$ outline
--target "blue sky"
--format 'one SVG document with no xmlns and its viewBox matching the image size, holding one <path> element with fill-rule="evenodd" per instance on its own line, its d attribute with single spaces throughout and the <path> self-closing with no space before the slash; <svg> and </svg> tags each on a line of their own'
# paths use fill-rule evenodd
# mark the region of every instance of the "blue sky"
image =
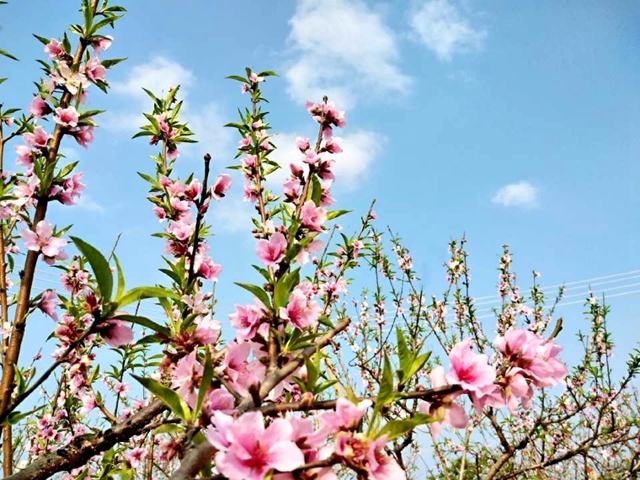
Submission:
<svg viewBox="0 0 640 480">
<path fill-rule="evenodd" d="M 282 76 L 265 84 L 282 161 L 292 154 L 292 139 L 299 134 L 312 134 L 314 127 L 303 108 L 306 98 L 318 100 L 325 92 L 347 111 L 343 156 L 338 161 L 338 178 L 334 192 L 342 206 L 363 213 L 374 196 L 381 226 L 399 232 L 412 252 L 414 264 L 429 293 L 442 291 L 447 242 L 465 233 L 469 241 L 474 296 L 495 294 L 497 260 L 503 243 L 509 243 L 525 286 L 533 268 L 541 272 L 541 285 L 553 285 L 640 270 L 640 2 L 629 1 L 555 2 L 490 2 L 479 0 L 419 0 L 405 2 L 349 0 L 245 2 L 136 0 L 123 3 L 130 12 L 117 25 L 114 44 L 103 58 L 128 57 L 128 61 L 110 71 L 111 95 L 91 91 L 91 108 L 106 108 L 94 145 L 86 152 L 71 142 L 66 145 L 70 159 L 80 159 L 88 189 L 79 208 L 55 208 L 54 219 L 75 225 L 72 232 L 108 252 L 118 232 L 123 233 L 119 249 L 131 285 L 156 282 L 162 243 L 148 235 L 160 228 L 145 199 L 145 184 L 134 172 L 152 170 L 148 155 L 156 153 L 142 140 L 130 140 L 140 122 L 139 111 L 151 108 L 140 86 L 159 91 L 180 82 L 186 95 L 185 116 L 202 142 L 182 155 L 181 171 L 200 170 L 202 152 L 212 152 L 216 174 L 232 163 L 236 137 L 221 125 L 235 119 L 236 107 L 247 104 L 236 83 L 224 80 L 224 76 L 242 72 L 245 66 L 276 70 Z M 6 105 L 26 106 L 39 70 L 33 59 L 43 57 L 42 46 L 29 33 L 58 38 L 65 25 L 78 18 L 74 2 L 12 1 L 0 10 L 0 44 L 22 58 L 20 64 L 0 60 L 0 75 L 11 77 L 0 89 Z M 211 242 L 213 259 L 225 266 L 219 285 L 221 319 L 230 311 L 239 291 L 231 283 L 250 279 L 255 244 L 248 234 L 250 209 L 242 201 L 238 181 L 227 199 L 217 206 L 210 219 L 217 235 Z M 639 272 L 604 279 L 593 290 L 611 295 L 611 325 L 622 350 L 629 350 L 638 339 L 628 335 L 640 317 Z M 581 323 L 581 305 L 567 305 L 563 311 L 566 341 Z M 44 289 L 53 277 L 44 268 L 39 275 Z M 571 292 L 579 300 L 587 285 L 584 281 Z M 343 222 L 346 229 L 358 222 L 355 214 Z"/>
</svg>

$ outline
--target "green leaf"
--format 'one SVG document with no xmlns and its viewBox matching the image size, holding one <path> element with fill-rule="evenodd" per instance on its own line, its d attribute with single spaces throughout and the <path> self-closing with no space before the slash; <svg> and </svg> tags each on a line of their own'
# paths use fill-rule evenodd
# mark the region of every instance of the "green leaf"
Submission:
<svg viewBox="0 0 640 480">
<path fill-rule="evenodd" d="M 175 300 L 179 300 L 180 296 L 174 292 L 162 287 L 136 287 L 126 292 L 118 299 L 115 300 L 120 308 L 139 300 L 151 298 L 170 298 Z"/>
<path fill-rule="evenodd" d="M 385 351 L 384 358 L 384 363 L 383 372 L 380 381 L 380 387 L 374 407 L 373 417 L 375 418 L 380 411 L 388 404 L 398 398 L 402 398 L 402 394 L 394 393 L 394 377 L 391 363 L 388 356 Z M 373 421 L 371 425 L 373 428 Z"/>
<path fill-rule="evenodd" d="M 144 386 L 148 390 L 161 400 L 176 416 L 186 422 L 190 422 L 190 410 L 186 402 L 179 396 L 177 392 L 171 389 L 157 381 L 151 378 L 145 378 L 132 374 L 132 377 Z"/>
<path fill-rule="evenodd" d="M 307 379 L 306 386 L 308 391 L 313 391 L 317 381 L 319 377 L 319 352 L 316 352 L 313 358 L 305 357 L 305 364 L 307 371 Z"/>
<path fill-rule="evenodd" d="M 276 72 L 268 70 L 267 70 L 259 73 L 258 76 L 263 77 L 274 76 L 278 77 L 279 76 Z"/>
<path fill-rule="evenodd" d="M 194 418 L 197 418 L 200 414 L 206 393 L 211 385 L 213 377 L 213 368 L 209 350 L 206 350 L 205 363 L 198 395 L 196 406 L 194 410 Z"/>
<path fill-rule="evenodd" d="M 416 413 L 415 415 L 407 419 L 390 421 L 380 430 L 376 436 L 377 438 L 385 434 L 387 435 L 387 441 L 391 441 L 399 437 L 412 431 L 419 426 L 436 421 L 436 418 L 424 414 Z"/>
<path fill-rule="evenodd" d="M 117 255 L 113 252 L 113 256 L 116 267 L 117 273 L 117 282 L 118 282 L 116 294 L 116 298 L 120 298 L 124 290 L 125 286 L 125 281 L 122 269 Z"/>
<path fill-rule="evenodd" d="M 247 83 L 248 85 L 249 81 L 245 78 L 240 76 L 235 75 L 231 75 L 224 78 L 235 80 L 243 83 Z"/>
<path fill-rule="evenodd" d="M 170 424 L 164 424 L 154 430 L 153 429 L 153 434 L 156 435 L 164 433 L 182 433 L 184 430 L 184 428 L 178 425 L 169 423 Z"/>
<path fill-rule="evenodd" d="M 238 286 L 248 291 L 258 298 L 267 308 L 271 308 L 271 304 L 270 299 L 267 293 L 261 288 L 255 285 L 242 283 L 238 282 L 233 282 Z"/>
<path fill-rule="evenodd" d="M 352 212 L 349 210 L 334 210 L 336 211 L 331 211 L 327 213 L 327 220 L 332 220 L 339 217 Z"/>
<path fill-rule="evenodd" d="M 96 248 L 76 237 L 70 236 L 71 239 L 76 247 L 80 252 L 88 261 L 91 267 L 97 282 L 99 291 L 104 301 L 110 301 L 113 288 L 113 276 L 107 260 Z"/>
<path fill-rule="evenodd" d="M 276 284 L 274 291 L 274 308 L 277 312 L 279 308 L 284 306 L 287 302 L 291 292 L 295 286 L 299 284 L 300 280 L 300 268 L 298 268 L 282 277 Z"/>
<path fill-rule="evenodd" d="M 322 195 L 322 187 L 320 182 L 317 176 L 313 175 L 311 178 L 311 198 L 317 207 L 320 203 Z"/>
<path fill-rule="evenodd" d="M 19 59 L 8 52 L 2 49 L 0 49 L 0 55 L 4 56 L 11 59 L 15 61 L 19 61 Z"/>
<path fill-rule="evenodd" d="M 92 34 L 98 31 L 102 28 L 110 24 L 113 28 L 113 23 L 119 19 L 123 17 L 123 15 L 113 15 L 106 18 L 104 19 L 95 24 L 95 25 L 92 30 Z"/>
<path fill-rule="evenodd" d="M 127 60 L 127 57 L 123 57 L 125 58 L 106 59 L 100 62 L 106 68 L 110 68 L 122 62 Z"/>
<path fill-rule="evenodd" d="M 171 333 L 168 328 L 161 325 L 146 317 L 135 315 L 118 315 L 114 318 L 121 320 L 130 322 L 150 329 L 157 333 L 170 337 Z"/>
<path fill-rule="evenodd" d="M 411 368 L 414 359 L 412 353 L 408 347 L 402 331 L 400 327 L 396 327 L 397 341 L 399 365 L 400 368 L 398 372 L 399 382 L 402 386 L 409 377 L 408 372 Z"/>
<path fill-rule="evenodd" d="M 33 36 L 43 44 L 46 45 L 50 42 L 50 39 L 49 39 L 45 37 L 34 34 L 32 34 Z"/>
<path fill-rule="evenodd" d="M 2 78 L 0 78 L 0 84 L 4 83 L 8 78 L 6 77 Z"/>
<path fill-rule="evenodd" d="M 431 355 L 430 351 L 416 357 L 410 367 L 410 368 L 406 373 L 408 379 L 409 379 L 425 366 L 423 365 L 427 362 Z"/>
</svg>

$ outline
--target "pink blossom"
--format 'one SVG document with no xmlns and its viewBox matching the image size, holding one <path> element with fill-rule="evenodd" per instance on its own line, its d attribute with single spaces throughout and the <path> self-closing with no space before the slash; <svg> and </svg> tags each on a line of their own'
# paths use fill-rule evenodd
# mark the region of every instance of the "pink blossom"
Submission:
<svg viewBox="0 0 640 480">
<path fill-rule="evenodd" d="M 256 202 L 257 201 L 259 197 L 255 186 L 252 182 L 248 181 L 243 187 L 243 197 L 244 201 Z"/>
<path fill-rule="evenodd" d="M 33 133 L 27 133 L 23 134 L 23 139 L 26 144 L 32 147 L 45 148 L 51 136 L 44 131 L 42 127 L 36 127 Z"/>
<path fill-rule="evenodd" d="M 498 349 L 512 366 L 522 369 L 521 374 L 528 378 L 538 387 L 548 387 L 562 382 L 568 371 L 566 366 L 557 356 L 562 349 L 560 346 L 554 344 L 553 340 L 548 341 L 539 335 L 529 330 L 518 328 L 510 328 L 503 337 L 498 337 L 495 342 Z"/>
<path fill-rule="evenodd" d="M 293 162 L 289 164 L 290 171 L 293 178 L 297 178 L 302 179 L 304 176 L 304 171 L 301 165 Z"/>
<path fill-rule="evenodd" d="M 327 140 L 324 148 L 327 152 L 332 153 L 340 153 L 343 151 L 341 146 L 342 140 L 342 138 L 336 137 L 332 137 L 328 139 Z"/>
<path fill-rule="evenodd" d="M 322 232 L 322 225 L 326 222 L 327 218 L 326 210 L 321 207 L 316 207 L 315 203 L 311 200 L 307 200 L 304 204 L 301 210 L 301 217 L 302 225 L 313 231 Z"/>
<path fill-rule="evenodd" d="M 379 438 L 370 442 L 368 451 L 366 456 L 367 460 L 368 480 L 406 480 L 406 473 L 397 463 L 394 459 L 384 453 L 384 449 L 386 442 L 386 434 Z"/>
<path fill-rule="evenodd" d="M 112 45 L 113 37 L 109 35 L 102 37 L 94 37 L 92 44 L 95 53 L 106 50 Z"/>
<path fill-rule="evenodd" d="M 178 221 L 171 221 L 166 231 L 180 241 L 187 241 L 195 231 L 195 225 L 189 215 L 185 217 Z"/>
<path fill-rule="evenodd" d="M 431 403 L 427 402 L 419 402 L 419 409 L 421 413 L 430 415 L 437 420 L 428 424 L 433 438 L 437 438 L 441 427 L 441 422 L 456 428 L 466 428 L 468 423 L 468 417 L 463 407 L 452 401 L 462 393 L 456 392 L 436 402 Z M 429 375 L 431 382 L 431 388 L 437 388 L 448 384 L 443 366 L 438 366 L 433 369 Z"/>
<path fill-rule="evenodd" d="M 262 263 L 268 266 L 274 266 L 282 261 L 287 248 L 287 242 L 286 237 L 280 232 L 273 234 L 269 240 L 263 239 L 258 241 L 256 247 L 256 252 L 258 257 Z"/>
<path fill-rule="evenodd" d="M 40 181 L 38 177 L 33 175 L 28 178 L 27 182 L 18 182 L 14 188 L 13 194 L 17 197 L 13 202 L 14 204 L 19 206 L 30 205 L 34 205 L 34 196 L 36 192 L 40 186 Z"/>
<path fill-rule="evenodd" d="M 200 382 L 204 367 L 196 360 L 196 351 L 192 351 L 190 354 L 180 359 L 171 373 L 172 387 L 175 388 L 180 396 L 185 399 L 190 406 L 194 406 L 197 395 L 197 388 Z"/>
<path fill-rule="evenodd" d="M 135 447 L 124 454 L 126 459 L 134 470 L 138 468 L 143 460 L 147 457 L 148 451 L 146 448 L 139 447 Z"/>
<path fill-rule="evenodd" d="M 316 326 L 323 310 L 318 303 L 309 299 L 301 290 L 298 286 L 291 293 L 289 297 L 287 307 L 280 307 L 280 317 L 289 322 L 294 326 L 300 329 Z"/>
<path fill-rule="evenodd" d="M 481 354 L 475 354 L 472 350 L 470 340 L 464 340 L 455 345 L 449 354 L 449 358 L 451 365 L 451 370 L 447 377 L 448 383 L 461 385 L 467 391 L 472 395 L 476 409 L 480 410 L 483 405 L 477 401 L 487 393 L 493 389 L 496 376 L 495 369 L 488 364 L 488 359 L 487 355 Z"/>
<path fill-rule="evenodd" d="M 57 83 L 64 86 L 72 95 L 76 95 L 80 91 L 89 86 L 89 82 L 84 74 L 77 72 L 73 72 L 70 67 L 66 62 L 59 62 L 58 65 L 59 75 L 54 73 L 50 77 Z"/>
<path fill-rule="evenodd" d="M 49 58 L 53 60 L 61 56 L 64 52 L 62 48 L 60 43 L 55 39 L 50 39 L 49 43 L 44 46 L 44 51 L 49 57 Z"/>
<path fill-rule="evenodd" d="M 97 330 L 108 345 L 113 348 L 118 348 L 124 345 L 129 344 L 133 341 L 133 331 L 123 320 L 111 319 L 106 321 L 97 328 Z"/>
<path fill-rule="evenodd" d="M 330 411 L 322 413 L 318 416 L 323 431 L 328 430 L 333 433 L 343 430 L 355 430 L 359 425 L 362 418 L 368 409 L 373 403 L 369 400 L 364 400 L 356 404 L 345 398 L 338 398 L 336 404 L 335 411 Z"/>
<path fill-rule="evenodd" d="M 222 270 L 222 266 L 213 262 L 212 258 L 207 255 L 200 254 L 196 254 L 194 261 L 194 270 L 198 276 L 207 280 L 211 280 L 215 281 L 221 272 Z"/>
<path fill-rule="evenodd" d="M 25 167 L 31 172 L 33 168 L 33 163 L 32 150 L 28 146 L 22 145 L 15 145 L 14 149 L 18 156 L 16 159 L 16 164 L 21 165 Z"/>
<path fill-rule="evenodd" d="M 53 228 L 49 222 L 45 220 L 41 220 L 36 226 L 35 232 L 28 229 L 23 229 L 20 234 L 24 241 L 27 249 L 33 251 L 41 251 L 45 257 L 55 257 L 60 253 L 60 249 L 66 245 L 67 245 L 67 240 L 53 236 Z"/>
<path fill-rule="evenodd" d="M 80 196 L 82 191 L 87 187 L 79 180 L 83 177 L 83 173 L 78 173 L 66 179 L 65 179 L 62 185 L 62 189 L 58 195 L 58 199 L 62 204 L 67 205 L 75 205 L 75 198 Z"/>
<path fill-rule="evenodd" d="M 332 101 L 325 104 L 314 103 L 310 101 L 307 101 L 306 106 L 307 111 L 311 114 L 313 119 L 319 123 L 328 126 L 330 132 L 330 126 L 334 125 L 341 128 L 345 125 L 344 111 L 338 111 Z"/>
<path fill-rule="evenodd" d="M 303 137 L 296 137 L 295 142 L 298 149 L 303 153 L 305 153 L 310 147 L 310 143 L 308 139 Z"/>
<path fill-rule="evenodd" d="M 256 84 L 264 81 L 264 77 L 261 77 L 256 74 L 254 73 L 256 72 L 252 72 L 249 77 L 249 79 L 251 83 Z"/>
<path fill-rule="evenodd" d="M 106 73 L 106 68 L 102 65 L 97 57 L 92 57 L 87 63 L 85 69 L 85 75 L 94 82 L 99 80 L 103 80 Z"/>
<path fill-rule="evenodd" d="M 285 201 L 290 202 L 295 200 L 298 198 L 301 185 L 301 182 L 299 178 L 290 178 L 284 182 L 283 187 L 283 192 L 285 197 Z"/>
<path fill-rule="evenodd" d="M 235 313 L 229 315 L 229 319 L 232 326 L 237 329 L 236 338 L 239 342 L 252 339 L 255 335 L 266 313 L 262 307 L 255 304 L 240 305 L 236 304 L 235 307 Z"/>
<path fill-rule="evenodd" d="M 225 196 L 225 192 L 230 188 L 231 184 L 231 177 L 227 174 L 223 174 L 218 176 L 214 182 L 213 186 L 211 188 L 211 195 L 214 199 L 219 200 Z"/>
<path fill-rule="evenodd" d="M 296 257 L 297 263 L 301 266 L 305 265 L 309 261 L 310 253 L 314 253 L 319 251 L 323 248 L 323 244 L 321 240 L 314 240 L 309 242 L 306 246 L 302 248 Z"/>
<path fill-rule="evenodd" d="M 79 145 L 86 149 L 89 148 L 87 144 L 93 142 L 94 138 L 94 126 L 81 126 L 78 131 L 73 133 L 74 137 Z"/>
<path fill-rule="evenodd" d="M 59 320 L 55 311 L 57 305 L 61 303 L 58 297 L 58 295 L 54 290 L 48 289 L 43 292 L 40 300 L 36 306 L 44 313 L 56 321 Z"/>
<path fill-rule="evenodd" d="M 221 326 L 220 322 L 211 319 L 210 314 L 204 317 L 196 319 L 196 328 L 194 332 L 194 339 L 201 345 L 215 344 L 220 334 Z"/>
<path fill-rule="evenodd" d="M 76 127 L 79 118 L 79 114 L 73 106 L 69 106 L 71 107 L 63 108 L 59 107 L 55 109 L 55 113 L 54 120 L 57 124 L 68 127 Z"/>
<path fill-rule="evenodd" d="M 234 409 L 234 397 L 223 387 L 215 389 L 209 389 L 206 394 L 203 404 L 203 413 L 208 416 L 212 416 L 214 411 L 219 411 L 226 414 L 231 414 Z"/>
<path fill-rule="evenodd" d="M 246 480 L 263 480 L 268 472 L 272 469 L 281 472 L 291 472 L 304 463 L 304 455 L 297 445 L 292 441 L 293 428 L 287 419 L 276 419 L 265 429 L 264 424 L 265 420 L 261 412 L 247 412 L 235 420 L 223 414 L 217 413 L 212 419 L 212 425 L 206 431 L 207 437 L 214 447 L 219 450 L 215 457 L 215 464 L 219 471 L 228 478 L 234 478 Z"/>
<path fill-rule="evenodd" d="M 34 119 L 37 120 L 41 118 L 49 112 L 50 108 L 44 99 L 39 95 L 35 95 L 32 101 L 29 105 L 27 109 L 29 113 L 33 115 Z"/>
</svg>

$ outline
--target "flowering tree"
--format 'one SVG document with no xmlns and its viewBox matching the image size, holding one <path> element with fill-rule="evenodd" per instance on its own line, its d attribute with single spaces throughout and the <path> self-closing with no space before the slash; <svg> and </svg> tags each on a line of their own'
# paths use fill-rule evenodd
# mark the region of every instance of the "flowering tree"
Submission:
<svg viewBox="0 0 640 480">
<path fill-rule="evenodd" d="M 403 479 L 416 469 L 416 458 L 428 458 L 427 467 L 444 478 L 480 475 L 484 478 L 512 478 L 563 466 L 611 472 L 623 463 L 630 473 L 638 468 L 633 446 L 637 439 L 636 414 L 624 411 L 640 360 L 632 356 L 628 375 L 616 384 L 606 361 L 611 350 L 601 305 L 590 299 L 591 333 L 585 337 L 585 360 L 570 372 L 559 357 L 560 347 L 554 342 L 562 326 L 543 310 L 544 298 L 534 285 L 530 304 L 517 292 L 507 251 L 502 258 L 499 290 L 503 298 L 495 338 L 489 340 L 473 311 L 464 243 L 453 243 L 447 270 L 450 287 L 442 298 L 427 301 L 416 282 L 408 252 L 391 236 L 396 259 L 391 261 L 371 209 L 362 216 L 359 229 L 350 236 L 338 230 L 334 220 L 348 212 L 332 208 L 333 167 L 343 147 L 333 131 L 345 127 L 345 114 L 326 98 L 305 107 L 318 128 L 316 139 L 296 138 L 300 158 L 292 158 L 285 183 L 274 187 L 266 181 L 281 166 L 271 158 L 274 147 L 261 84 L 274 72 L 246 70 L 246 75 L 229 77 L 238 82 L 249 104 L 229 126 L 240 134 L 235 166 L 244 180 L 243 197 L 254 205 L 255 279 L 236 287 L 252 295 L 252 302 L 236 304 L 225 330 L 216 311 L 215 284 L 222 271 L 221 252 L 211 252 L 207 239 L 216 226 L 207 224 L 207 212 L 230 193 L 231 175 L 211 171 L 210 156 L 205 154 L 202 177 L 177 178 L 173 170 L 183 144 L 193 142 L 193 133 L 181 117 L 177 85 L 164 95 L 147 91 L 153 106 L 137 136 L 157 147 L 150 170 L 139 174 L 148 185 L 152 211 L 163 226 L 165 284 L 127 289 L 116 249 L 107 255 L 47 220 L 49 205 L 73 205 L 84 189 L 76 163 L 67 163 L 60 151 L 63 141 L 90 147 L 101 111 L 88 109 L 85 93 L 92 87 L 108 92 L 107 71 L 122 60 L 104 58 L 113 38 L 105 33 L 126 11 L 103 0 L 81 0 L 82 22 L 68 29 L 78 40 L 39 38 L 49 60 L 41 62 L 45 74 L 26 112 L 0 105 L 0 164 L 3 194 L 0 203 L 0 304 L 2 315 L 2 368 L 0 415 L 4 476 L 12 479 L 110 477 L 256 479 Z M 57 345 L 52 360 L 22 358 L 27 324 L 37 310 L 54 320 L 50 336 Z M 34 271 L 41 260 L 62 272 L 60 289 L 33 294 Z M 350 306 L 347 291 L 358 269 L 369 267 L 373 284 Z M 155 301 L 167 315 L 163 324 L 137 314 L 142 300 Z M 431 432 L 433 456 L 417 451 L 423 425 Z M 593 453 L 614 446 L 626 461 L 607 463 Z M 21 172 L 8 173 L 2 160 L 12 145 Z M 109 368 L 99 366 L 108 348 L 116 358 Z M 454 319 L 447 319 L 447 306 L 453 307 Z M 70 259 L 65 250 L 72 245 L 76 252 Z"/>
</svg>

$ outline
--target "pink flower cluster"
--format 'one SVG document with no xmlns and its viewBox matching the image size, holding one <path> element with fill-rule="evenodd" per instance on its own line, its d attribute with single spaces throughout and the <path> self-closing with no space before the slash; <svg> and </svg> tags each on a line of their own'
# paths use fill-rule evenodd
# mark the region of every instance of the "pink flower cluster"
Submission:
<svg viewBox="0 0 640 480">
<path fill-rule="evenodd" d="M 204 201 L 199 204 L 199 214 L 205 214 L 211 198 L 220 199 L 230 187 L 230 177 L 226 175 L 220 175 L 209 190 L 203 194 L 202 185 L 197 179 L 193 179 L 189 184 L 185 184 L 179 180 L 173 180 L 163 175 L 159 179 L 160 194 L 147 197 L 155 204 L 153 210 L 160 221 L 169 220 L 164 235 L 167 240 L 165 251 L 178 259 L 185 258 L 187 270 L 190 266 L 192 246 L 194 242 L 195 228 L 196 223 L 191 212 L 199 197 L 204 196 Z M 198 248 L 194 260 L 194 271 L 196 276 L 209 280 L 215 280 L 223 268 L 215 263 L 207 254 L 209 247 L 204 241 L 199 241 Z"/>
<path fill-rule="evenodd" d="M 547 340 L 529 330 L 518 328 L 511 328 L 504 336 L 496 339 L 495 344 L 502 357 L 502 363 L 499 376 L 495 367 L 489 364 L 487 355 L 473 353 L 470 340 L 461 341 L 453 347 L 449 355 L 450 371 L 446 376 L 443 367 L 435 367 L 430 374 L 431 383 L 433 388 L 449 385 L 461 386 L 460 390 L 433 402 L 421 402 L 420 407 L 421 412 L 436 417 L 440 421 L 429 424 L 433 436 L 437 436 L 441 422 L 457 428 L 465 428 L 468 422 L 468 418 L 462 406 L 452 401 L 464 393 L 468 394 L 475 408 L 479 413 L 486 405 L 498 408 L 507 405 L 511 413 L 517 413 L 519 399 L 523 408 L 530 408 L 534 387 L 542 388 L 564 383 L 564 378 L 568 372 L 567 367 L 557 356 L 562 349 L 551 340 Z"/>
<path fill-rule="evenodd" d="M 290 473 L 304 465 L 327 460 L 328 465 L 304 470 L 308 475 L 304 477 L 320 480 L 338 480 L 331 468 L 332 463 L 342 463 L 358 472 L 367 472 L 367 478 L 374 480 L 402 480 L 407 477 L 398 464 L 384 453 L 386 435 L 373 440 L 357 430 L 364 414 L 371 405 L 371 401 L 363 401 L 356 405 L 341 397 L 337 402 L 335 410 L 318 415 L 319 428 L 315 430 L 311 419 L 298 417 L 267 419 L 259 412 L 248 412 L 235 419 L 219 410 L 212 413 L 211 424 L 206 431 L 207 439 L 216 448 L 215 465 L 222 474 L 231 479 L 262 480 L 272 471 L 274 480 L 291 480 L 302 477 Z"/>
</svg>

